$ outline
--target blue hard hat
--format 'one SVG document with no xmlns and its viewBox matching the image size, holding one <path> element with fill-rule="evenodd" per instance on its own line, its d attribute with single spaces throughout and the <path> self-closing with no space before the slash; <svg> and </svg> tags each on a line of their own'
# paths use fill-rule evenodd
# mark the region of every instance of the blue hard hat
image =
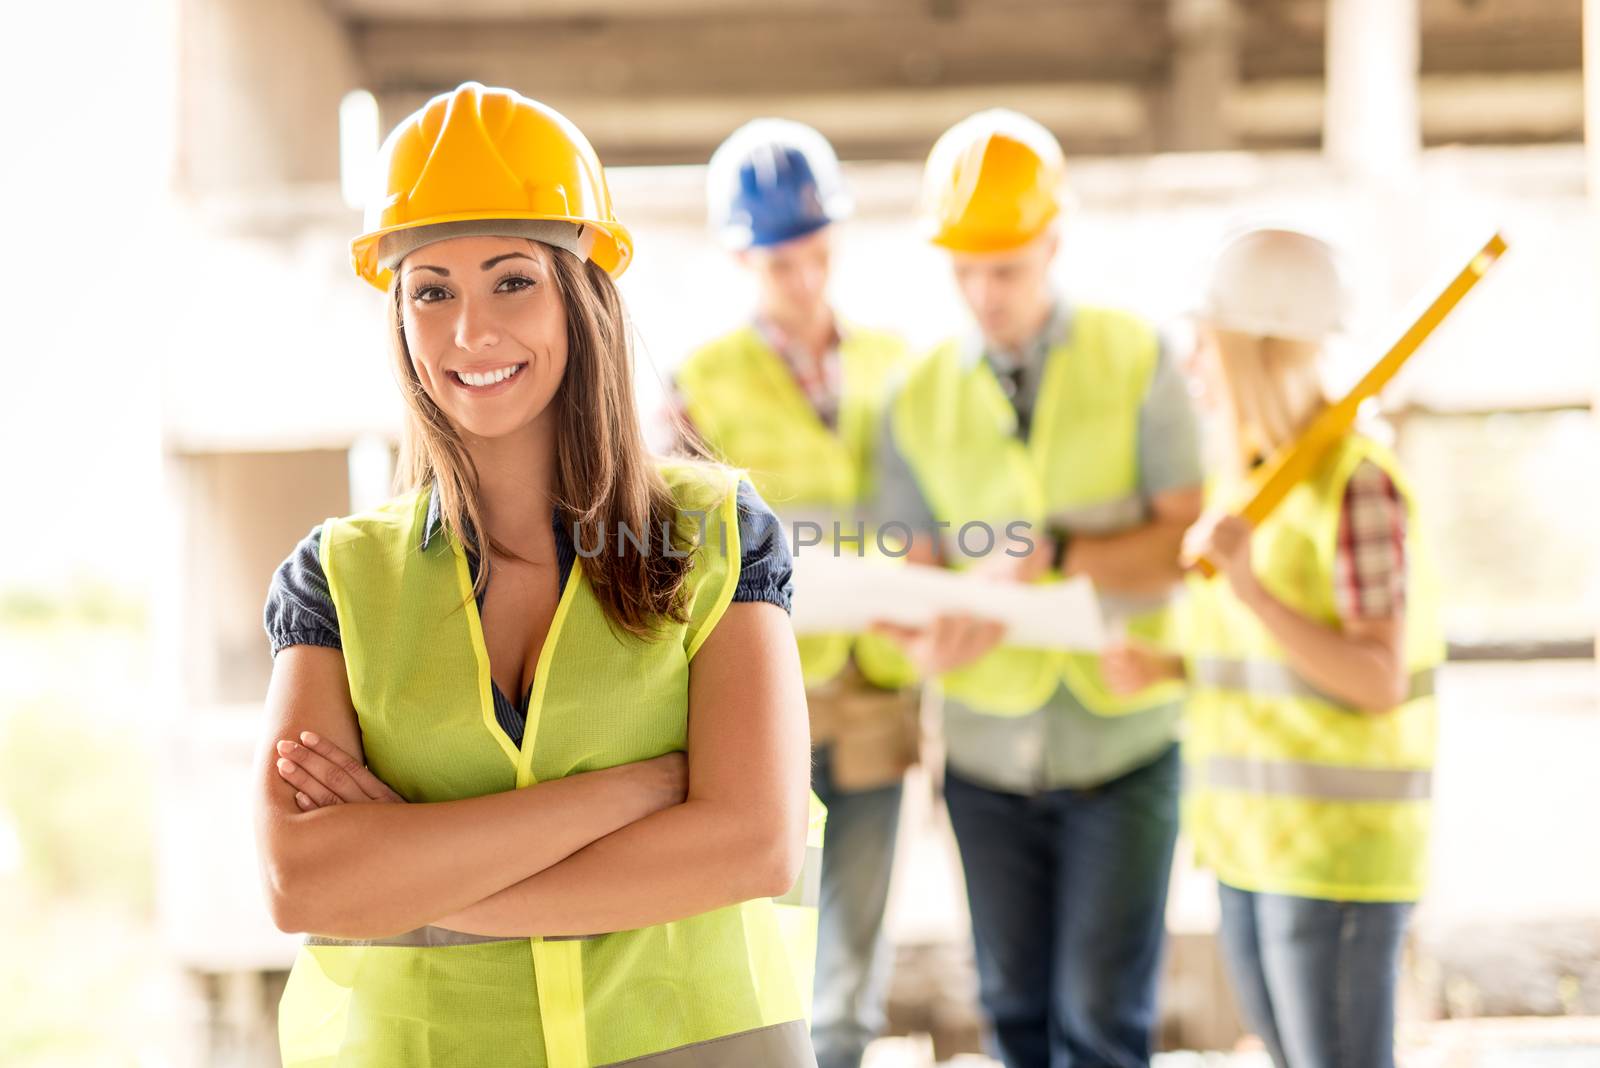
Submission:
<svg viewBox="0 0 1600 1068">
<path fill-rule="evenodd" d="M 737 249 L 775 245 L 810 233 L 848 216 L 851 206 L 833 150 L 820 133 L 810 127 L 787 119 L 757 119 L 736 130 L 714 153 L 708 169 L 708 212 L 710 223 L 729 247 Z"/>
</svg>

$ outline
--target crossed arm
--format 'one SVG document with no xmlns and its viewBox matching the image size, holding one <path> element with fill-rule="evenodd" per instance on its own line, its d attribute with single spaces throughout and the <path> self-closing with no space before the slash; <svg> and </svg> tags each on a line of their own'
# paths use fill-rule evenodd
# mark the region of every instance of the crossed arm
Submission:
<svg viewBox="0 0 1600 1068">
<path fill-rule="evenodd" d="M 381 784 L 356 782 L 363 754 L 342 658 L 336 650 L 296 645 L 279 652 L 267 701 L 268 730 L 258 766 L 256 830 L 269 904 L 279 928 L 353 938 L 385 937 L 432 923 L 480 934 L 547 935 L 600 933 L 667 922 L 751 898 L 780 894 L 791 887 L 804 856 L 809 755 L 803 685 L 790 627 L 782 610 L 764 603 L 733 603 L 691 663 L 687 766 L 674 766 L 674 755 L 477 798 L 427 804 L 391 804 Z M 331 778 L 371 802 L 296 802 Z M 308 731 L 325 752 L 349 755 L 346 770 L 310 748 Z"/>
</svg>

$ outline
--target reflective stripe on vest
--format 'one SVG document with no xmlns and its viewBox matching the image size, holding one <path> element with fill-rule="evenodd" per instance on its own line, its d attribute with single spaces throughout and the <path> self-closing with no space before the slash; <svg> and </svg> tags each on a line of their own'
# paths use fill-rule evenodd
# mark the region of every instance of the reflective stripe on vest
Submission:
<svg viewBox="0 0 1600 1068">
<path fill-rule="evenodd" d="M 1256 760 L 1239 757 L 1211 756 L 1204 761 L 1192 786 L 1239 791 L 1262 795 L 1289 796 L 1332 801 L 1404 801 L 1425 800 L 1431 796 L 1432 771 L 1428 769 L 1371 768 L 1320 764 L 1308 762 Z"/>
<path fill-rule="evenodd" d="M 792 1021 L 696 1043 L 671 1050 L 613 1063 L 602 1068 L 752 1068 L 758 1066 L 816 1063 L 805 1022 Z"/>
<path fill-rule="evenodd" d="M 302 943 L 309 946 L 437 948 L 511 941 L 526 942 L 524 936 L 494 936 L 473 934 L 430 925 L 390 937 L 371 939 L 345 939 L 321 935 L 306 935 Z M 546 937 L 545 941 L 568 940 L 582 940 L 597 936 L 591 935 Z"/>
<path fill-rule="evenodd" d="M 1288 664 L 1273 661 L 1232 659 L 1210 656 L 1200 656 L 1191 661 L 1189 674 L 1192 685 L 1247 692 L 1257 696 L 1308 699 L 1357 711 L 1344 701 L 1326 694 L 1304 679 Z M 1411 673 L 1406 702 L 1434 695 L 1436 671 L 1432 668 L 1423 668 Z"/>
</svg>

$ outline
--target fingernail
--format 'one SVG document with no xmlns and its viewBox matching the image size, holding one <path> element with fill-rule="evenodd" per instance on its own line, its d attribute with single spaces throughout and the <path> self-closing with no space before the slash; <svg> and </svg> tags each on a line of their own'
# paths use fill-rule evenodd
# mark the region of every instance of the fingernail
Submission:
<svg viewBox="0 0 1600 1068">
<path fill-rule="evenodd" d="M 286 740 L 280 740 L 276 746 L 277 750 L 280 754 L 287 755 L 295 750 L 297 744 L 292 741 Z"/>
<path fill-rule="evenodd" d="M 319 738 L 315 733 L 307 731 L 301 732 L 300 737 L 303 742 L 310 746 L 316 746 L 319 742 Z"/>
<path fill-rule="evenodd" d="M 295 765 L 291 761 L 284 759 L 279 759 L 277 762 L 277 766 L 280 771 L 287 772 L 294 770 Z"/>
<path fill-rule="evenodd" d="M 311 806 L 311 799 L 305 794 L 303 792 L 297 791 L 295 796 L 298 803 L 304 806 Z"/>
</svg>

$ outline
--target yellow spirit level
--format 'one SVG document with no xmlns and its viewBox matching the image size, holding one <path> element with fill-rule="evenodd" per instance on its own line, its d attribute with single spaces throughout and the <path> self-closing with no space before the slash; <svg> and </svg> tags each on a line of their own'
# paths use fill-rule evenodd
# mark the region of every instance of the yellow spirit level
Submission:
<svg viewBox="0 0 1600 1068">
<path fill-rule="evenodd" d="M 1377 395 L 1506 250 L 1507 245 L 1502 235 L 1496 232 L 1376 364 L 1344 398 L 1322 410 L 1297 440 L 1279 450 L 1258 472 L 1256 490 L 1239 514 L 1253 526 L 1259 525 L 1297 483 L 1307 476 L 1328 450 L 1340 440 L 1354 423 L 1360 403 Z M 1198 569 L 1208 578 L 1215 576 L 1215 567 L 1204 558 L 1184 563 Z"/>
</svg>

